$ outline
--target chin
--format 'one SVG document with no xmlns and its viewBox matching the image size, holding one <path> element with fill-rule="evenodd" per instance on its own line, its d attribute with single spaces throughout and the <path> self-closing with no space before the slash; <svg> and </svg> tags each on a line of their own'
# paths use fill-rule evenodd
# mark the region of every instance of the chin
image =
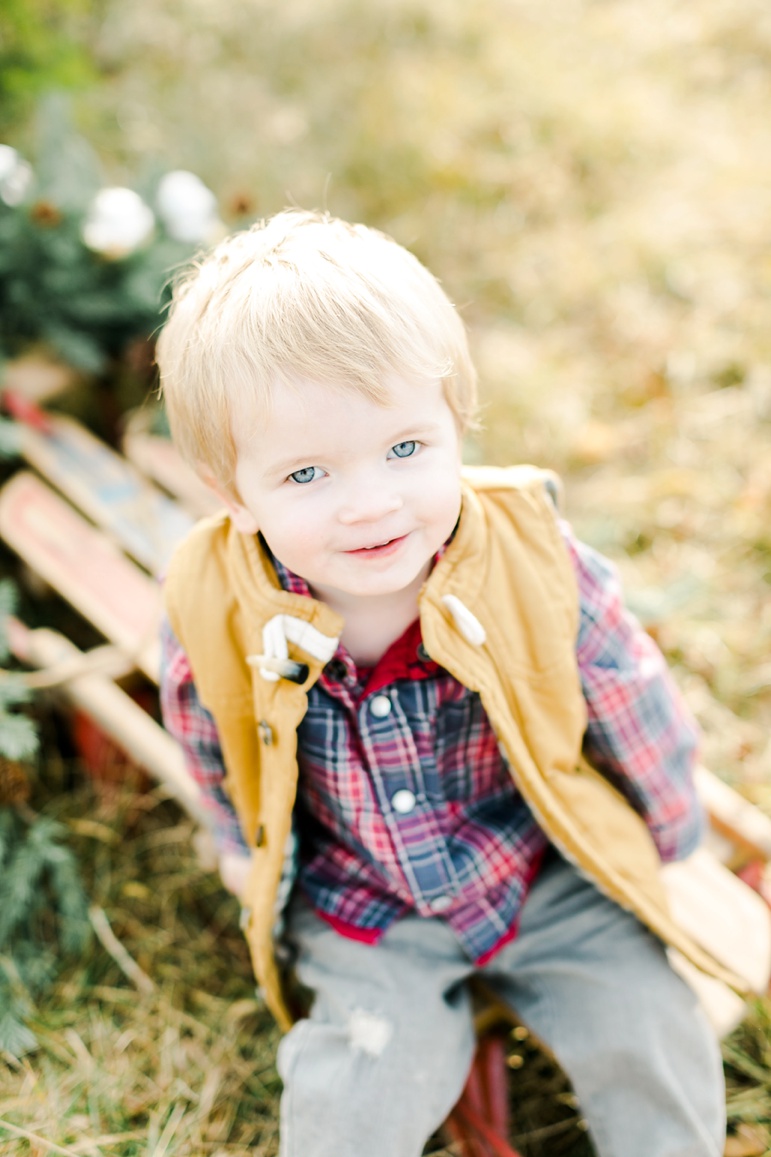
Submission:
<svg viewBox="0 0 771 1157">
<path fill-rule="evenodd" d="M 423 566 L 417 571 L 399 575 L 372 576 L 366 581 L 352 581 L 343 588 L 348 595 L 356 597 L 382 597 L 396 595 L 416 587 L 423 582 Z"/>
</svg>

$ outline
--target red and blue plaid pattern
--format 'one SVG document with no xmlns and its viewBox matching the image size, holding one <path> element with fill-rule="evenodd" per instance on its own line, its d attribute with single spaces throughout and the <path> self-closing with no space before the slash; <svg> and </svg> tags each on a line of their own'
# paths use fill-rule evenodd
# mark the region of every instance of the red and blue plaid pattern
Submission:
<svg viewBox="0 0 771 1157">
<path fill-rule="evenodd" d="M 425 657 L 416 622 L 371 671 L 359 671 L 341 645 L 309 695 L 308 710 L 298 732 L 300 783 L 295 817 L 299 846 L 298 883 L 316 910 L 343 934 L 374 943 L 399 916 L 411 911 L 448 920 L 471 960 L 482 963 L 516 932 L 517 916 L 546 848 L 546 839 L 515 786 L 478 697 Z M 686 856 L 699 841 L 703 820 L 692 782 L 696 732 L 656 646 L 624 608 L 615 571 L 603 557 L 577 541 L 564 522 L 561 527 L 579 583 L 580 621 L 576 653 L 588 713 L 584 752 L 645 818 L 665 862 Z M 215 724 L 198 700 L 186 656 L 166 624 L 163 633 L 162 705 L 166 726 L 183 744 L 191 773 L 202 786 L 222 850 L 247 852 L 234 811 L 222 788 L 224 773 Z M 310 594 L 305 582 L 275 562 L 280 585 L 296 594 Z"/>
</svg>

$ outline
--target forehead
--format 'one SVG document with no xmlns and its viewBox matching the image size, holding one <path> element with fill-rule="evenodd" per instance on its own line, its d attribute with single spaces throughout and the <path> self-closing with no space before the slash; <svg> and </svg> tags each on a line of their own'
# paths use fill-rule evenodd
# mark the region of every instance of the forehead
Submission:
<svg viewBox="0 0 771 1157">
<path fill-rule="evenodd" d="M 296 448 L 299 453 L 354 438 L 387 440 L 446 421 L 450 412 L 440 381 L 414 382 L 395 376 L 384 384 L 378 398 L 372 398 L 361 390 L 311 381 L 274 383 L 269 396 L 254 407 L 241 404 L 233 417 L 233 434 L 239 454 L 258 452 L 268 458 L 285 454 L 287 447 Z"/>
</svg>

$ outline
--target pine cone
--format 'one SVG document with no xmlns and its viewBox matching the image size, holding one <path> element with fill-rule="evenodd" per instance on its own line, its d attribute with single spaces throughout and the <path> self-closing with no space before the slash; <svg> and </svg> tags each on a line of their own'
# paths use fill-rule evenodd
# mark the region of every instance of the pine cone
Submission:
<svg viewBox="0 0 771 1157">
<path fill-rule="evenodd" d="M 16 806 L 26 803 L 30 797 L 31 787 L 29 780 L 22 764 L 0 757 L 0 807 Z"/>
</svg>

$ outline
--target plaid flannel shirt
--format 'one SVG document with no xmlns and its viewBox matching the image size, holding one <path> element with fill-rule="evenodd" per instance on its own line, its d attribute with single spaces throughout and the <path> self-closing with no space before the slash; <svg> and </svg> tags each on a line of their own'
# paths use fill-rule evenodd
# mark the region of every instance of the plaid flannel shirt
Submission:
<svg viewBox="0 0 771 1157">
<path fill-rule="evenodd" d="M 344 935 L 368 942 L 376 942 L 394 920 L 409 912 L 446 919 L 471 959 L 482 964 L 516 932 L 518 914 L 548 843 L 516 787 L 478 697 L 426 657 L 416 621 L 371 670 L 359 670 L 342 644 L 308 695 L 308 711 L 298 730 L 299 787 L 295 811 L 298 884 L 318 913 Z M 580 606 L 576 656 L 588 712 L 584 751 L 589 761 L 619 789 L 647 823 L 663 861 L 683 858 L 698 844 L 704 822 L 691 779 L 697 734 L 657 647 L 623 606 L 615 570 L 607 560 L 575 539 L 566 523 L 559 523 L 577 576 Z M 199 701 L 186 656 L 167 623 L 163 626 L 162 703 L 165 725 L 184 747 L 189 770 L 203 789 L 221 850 L 248 854 L 234 809 L 222 787 L 224 771 L 215 723 Z M 295 594 L 310 595 L 306 582 L 274 561 L 281 586 Z"/>
</svg>

